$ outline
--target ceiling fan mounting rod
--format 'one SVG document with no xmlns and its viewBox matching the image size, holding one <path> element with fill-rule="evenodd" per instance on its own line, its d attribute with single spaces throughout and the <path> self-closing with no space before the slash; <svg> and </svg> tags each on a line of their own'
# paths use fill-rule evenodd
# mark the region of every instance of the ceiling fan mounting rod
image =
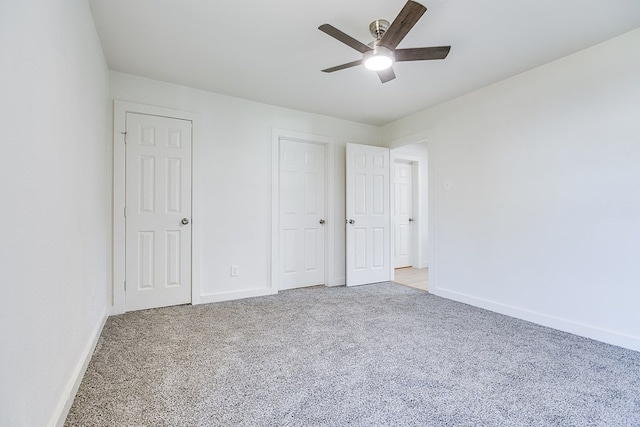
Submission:
<svg viewBox="0 0 640 427">
<path fill-rule="evenodd" d="M 381 40 L 385 32 L 386 32 L 390 25 L 389 21 L 383 19 L 379 19 L 374 21 L 370 23 L 369 29 L 371 34 L 377 41 Z"/>
</svg>

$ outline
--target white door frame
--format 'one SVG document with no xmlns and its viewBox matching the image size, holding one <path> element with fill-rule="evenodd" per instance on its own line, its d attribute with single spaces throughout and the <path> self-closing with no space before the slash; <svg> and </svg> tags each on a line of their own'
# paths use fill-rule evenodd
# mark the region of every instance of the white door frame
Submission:
<svg viewBox="0 0 640 427">
<path fill-rule="evenodd" d="M 427 147 L 428 156 L 426 165 L 422 165 L 418 158 L 420 172 L 418 181 L 422 181 L 422 177 L 424 172 L 424 166 L 427 166 L 428 183 L 427 188 L 428 193 L 427 212 L 418 211 L 419 215 L 427 214 L 428 224 L 427 228 L 428 234 L 427 248 L 428 254 L 428 281 L 430 290 L 437 288 L 436 269 L 436 244 L 435 227 L 436 221 L 435 196 L 434 198 L 435 190 L 434 178 L 435 174 L 434 163 L 434 157 L 433 129 L 426 129 L 426 130 L 394 140 L 389 144 L 392 160 L 396 158 L 403 158 L 403 155 L 398 154 L 394 154 L 394 149 L 407 145 L 421 143 L 425 143 Z M 393 251 L 395 251 L 395 235 L 390 239 Z M 419 253 L 419 261 L 421 264 L 422 253 Z M 418 202 L 420 201 L 421 193 L 418 193 Z M 394 271 L 392 267 L 392 281 L 394 278 Z M 424 188 L 420 188 L 419 192 L 424 192 Z M 420 202 L 417 207 L 420 209 Z"/>
<path fill-rule="evenodd" d="M 421 170 L 420 157 L 401 154 L 394 154 L 391 149 L 391 165 L 394 169 L 397 161 L 411 164 L 411 179 L 412 191 L 411 195 L 412 203 L 412 216 L 414 219 L 411 226 L 411 236 L 412 240 L 411 257 L 411 267 L 417 268 L 421 268 L 421 261 L 422 257 L 421 248 L 419 241 L 421 226 L 420 226 L 422 214 L 420 207 L 419 195 L 421 190 L 420 182 Z M 390 240 L 391 248 L 391 259 L 392 279 L 394 278 L 395 264 L 395 244 L 396 240 L 395 225 L 395 210 L 391 208 L 391 224 L 392 224 Z M 395 172 L 392 168 L 390 176 L 392 177 L 391 181 L 390 196 L 391 203 L 395 206 L 395 199 L 396 195 L 394 182 Z M 416 217 L 419 220 L 415 221 Z"/>
<path fill-rule="evenodd" d="M 280 129 L 272 129 L 272 196 L 271 223 L 271 282 L 270 287 L 274 294 L 278 292 L 280 285 L 280 239 L 279 232 L 280 228 L 279 221 L 280 213 L 279 174 L 280 164 L 279 166 L 280 141 L 284 140 L 325 145 L 325 208 L 326 212 L 325 239 L 325 286 L 335 286 L 334 273 L 334 266 L 335 262 L 334 247 L 335 216 L 334 207 L 334 147 L 333 138 L 329 137 Z"/>
<path fill-rule="evenodd" d="M 191 277 L 191 296 L 192 304 L 198 304 L 200 300 L 200 259 L 201 253 L 198 249 L 201 247 L 199 227 L 197 219 L 200 211 L 193 175 L 196 146 L 196 134 L 198 119 L 198 113 L 181 111 L 118 100 L 114 100 L 113 143 L 113 238 L 112 261 L 113 265 L 112 274 L 112 314 L 121 314 L 126 311 L 124 286 L 125 278 L 125 220 L 124 213 L 126 189 L 125 170 L 126 151 L 125 145 L 126 116 L 128 112 L 188 120 L 192 122 L 192 226 Z"/>
</svg>

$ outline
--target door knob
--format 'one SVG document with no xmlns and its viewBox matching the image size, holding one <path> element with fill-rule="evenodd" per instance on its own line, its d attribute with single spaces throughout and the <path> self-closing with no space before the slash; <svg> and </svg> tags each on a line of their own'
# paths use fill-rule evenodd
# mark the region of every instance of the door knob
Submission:
<svg viewBox="0 0 640 427">
<path fill-rule="evenodd" d="M 355 220 L 351 219 L 350 220 L 349 218 L 348 223 L 353 225 L 355 222 Z"/>
<path fill-rule="evenodd" d="M 413 222 L 414 220 L 414 218 L 409 218 L 408 220 L 409 222 Z"/>
<path fill-rule="evenodd" d="M 319 222 L 321 225 L 325 224 L 325 220 L 324 219 L 320 219 Z"/>
<path fill-rule="evenodd" d="M 189 219 L 185 218 L 182 218 L 181 223 L 183 225 L 188 225 L 189 223 Z"/>
</svg>

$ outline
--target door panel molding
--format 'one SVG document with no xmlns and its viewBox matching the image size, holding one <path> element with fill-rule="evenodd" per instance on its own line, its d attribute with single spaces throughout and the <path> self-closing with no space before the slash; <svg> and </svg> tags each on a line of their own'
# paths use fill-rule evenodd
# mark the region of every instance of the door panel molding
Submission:
<svg viewBox="0 0 640 427">
<path fill-rule="evenodd" d="M 271 215 L 272 219 L 271 234 L 271 281 L 270 288 L 275 294 L 280 288 L 280 231 L 280 182 L 279 178 L 280 166 L 280 144 L 282 140 L 323 145 L 325 149 L 325 210 L 326 214 L 325 231 L 325 286 L 332 286 L 337 284 L 334 275 L 335 268 L 334 237 L 335 232 L 334 207 L 334 141 L 332 137 L 323 136 L 280 129 L 272 129 L 272 210 Z"/>
<path fill-rule="evenodd" d="M 113 111 L 114 115 L 113 124 L 113 225 L 112 271 L 112 305 L 111 314 L 122 314 L 126 311 L 125 302 L 125 211 L 126 184 L 125 177 L 126 163 L 125 138 L 127 113 L 136 113 L 192 121 L 192 165 L 195 169 L 193 161 L 197 147 L 197 132 L 199 120 L 199 115 L 195 113 L 118 100 L 114 100 Z M 198 304 L 200 300 L 200 278 L 199 274 L 201 262 L 200 243 L 200 234 L 197 221 L 192 221 L 192 252 L 190 270 L 191 268 L 191 298 L 192 304 Z M 198 188 L 193 177 L 193 168 L 192 170 L 192 218 L 197 218 L 201 209 L 198 203 Z"/>
<path fill-rule="evenodd" d="M 391 187 L 391 199 L 393 208 L 391 212 L 392 220 L 392 239 L 394 249 L 391 253 L 394 268 L 405 267 L 418 267 L 419 249 L 416 247 L 419 239 L 419 218 L 419 200 L 417 200 L 418 189 L 417 174 L 419 166 L 419 162 L 392 156 Z M 408 171 L 408 175 L 402 173 Z"/>
<path fill-rule="evenodd" d="M 356 144 L 346 144 L 346 216 L 347 222 L 345 234 L 346 240 L 346 285 L 350 286 L 387 281 L 391 279 L 392 271 L 390 232 L 391 225 L 390 204 L 390 153 L 388 148 L 384 147 Z"/>
<path fill-rule="evenodd" d="M 188 120 L 128 112 L 127 116 L 126 153 L 126 268 L 126 288 L 125 309 L 128 311 L 191 303 L 191 228 L 192 140 L 192 122 Z"/>
<path fill-rule="evenodd" d="M 280 247 L 280 266 L 279 289 L 285 289 L 326 284 L 325 260 L 326 220 L 322 222 L 326 217 L 325 203 L 326 199 L 325 179 L 326 171 L 326 146 L 321 144 L 293 141 L 281 138 L 279 145 L 280 153 L 279 176 L 279 192 L 280 204 L 279 219 L 280 237 L 278 243 Z"/>
</svg>

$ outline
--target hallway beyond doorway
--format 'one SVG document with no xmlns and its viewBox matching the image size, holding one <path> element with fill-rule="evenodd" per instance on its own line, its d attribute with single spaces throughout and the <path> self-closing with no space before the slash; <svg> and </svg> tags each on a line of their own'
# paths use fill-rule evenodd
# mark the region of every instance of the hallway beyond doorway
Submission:
<svg viewBox="0 0 640 427">
<path fill-rule="evenodd" d="M 423 290 L 428 291 L 428 268 L 419 268 L 407 267 L 405 268 L 399 268 L 395 269 L 395 278 L 393 281 L 400 284 Z"/>
</svg>

